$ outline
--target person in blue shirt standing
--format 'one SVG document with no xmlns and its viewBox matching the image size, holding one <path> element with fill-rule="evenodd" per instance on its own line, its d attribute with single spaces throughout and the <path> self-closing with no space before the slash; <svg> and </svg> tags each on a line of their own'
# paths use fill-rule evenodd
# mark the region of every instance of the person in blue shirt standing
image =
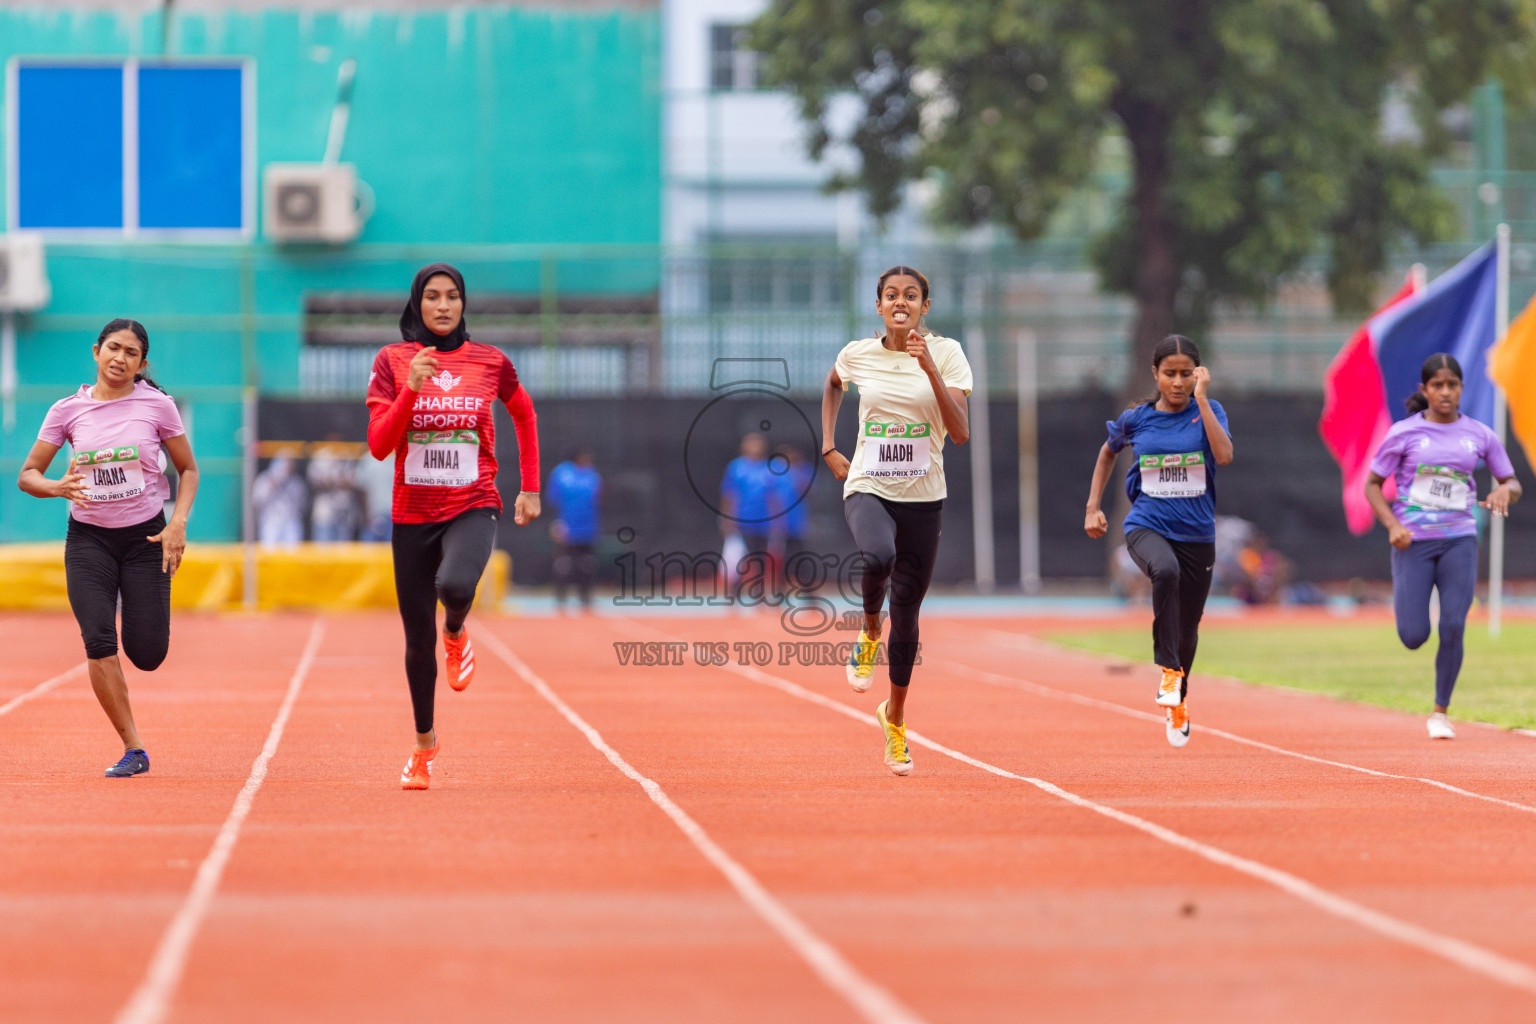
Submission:
<svg viewBox="0 0 1536 1024">
<path fill-rule="evenodd" d="M 770 559 L 770 538 L 776 514 L 776 478 L 769 465 L 767 441 L 761 433 L 751 432 L 742 437 L 739 455 L 727 465 L 721 483 L 722 529 L 726 536 L 738 535 L 745 552 L 736 565 L 727 565 L 727 575 L 734 578 L 733 596 L 739 599 L 742 590 L 750 584 L 761 589 L 758 600 L 765 599 Z"/>
<path fill-rule="evenodd" d="M 799 449 L 789 445 L 780 445 L 769 460 L 769 468 L 773 475 L 774 487 L 773 511 L 777 514 L 775 529 L 782 539 L 782 565 L 787 566 L 794 555 L 803 550 L 809 522 L 809 504 L 807 492 L 813 476 L 813 469 Z"/>
<path fill-rule="evenodd" d="M 1182 335 L 1169 335 L 1154 348 L 1152 366 L 1159 395 L 1125 411 L 1119 418 L 1106 424 L 1110 436 L 1098 454 L 1086 510 L 1085 530 L 1091 538 L 1103 538 L 1109 527 L 1099 503 L 1119 452 L 1129 444 L 1136 456 L 1125 481 L 1132 508 L 1124 523 L 1127 550 L 1152 583 L 1154 656 L 1162 672 L 1155 702 L 1166 709 L 1166 736 L 1172 747 L 1184 747 L 1190 735 L 1190 718 L 1186 703 L 1189 673 L 1196 653 L 1198 629 L 1209 591 L 1215 559 L 1215 468 L 1231 463 L 1234 454 L 1226 415 L 1220 404 L 1208 398 L 1210 376 L 1194 343 Z"/>
<path fill-rule="evenodd" d="M 583 611 L 590 610 L 592 584 L 597 569 L 593 548 L 599 531 L 599 513 L 602 494 L 602 478 L 593 465 L 592 451 L 579 449 L 552 470 L 545 489 L 545 496 L 551 502 L 556 514 L 551 530 L 556 550 L 553 565 L 557 609 L 563 609 L 567 592 L 573 582 L 577 588 Z"/>
</svg>

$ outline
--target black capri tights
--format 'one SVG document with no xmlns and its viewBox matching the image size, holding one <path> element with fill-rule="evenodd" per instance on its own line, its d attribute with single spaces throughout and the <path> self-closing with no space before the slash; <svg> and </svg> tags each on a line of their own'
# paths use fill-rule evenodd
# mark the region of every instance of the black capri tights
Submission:
<svg viewBox="0 0 1536 1024">
<path fill-rule="evenodd" d="M 100 527 L 70 518 L 65 547 L 66 584 L 70 604 L 80 628 L 88 659 L 113 658 L 118 652 L 117 612 L 119 595 L 122 599 L 122 646 L 130 662 L 141 671 L 153 671 L 165 660 L 169 643 L 171 576 L 162 570 L 162 544 L 146 540 L 166 527 L 163 514 L 129 527 Z"/>
<path fill-rule="evenodd" d="M 908 686 L 919 651 L 919 608 L 931 581 L 941 532 L 942 501 L 918 502 L 891 501 L 868 493 L 856 492 L 844 500 L 845 515 L 863 560 L 861 577 L 863 609 L 867 615 L 879 615 L 889 589 L 890 633 L 886 636 L 889 676 L 892 686 Z"/>
<path fill-rule="evenodd" d="M 1215 558 L 1215 543 L 1172 541 L 1149 529 L 1134 529 L 1127 534 L 1127 548 L 1133 560 L 1151 580 L 1154 616 L 1153 631 L 1155 663 L 1161 667 L 1184 670 L 1181 696 L 1187 696 L 1190 672 L 1197 652 L 1199 627 L 1211 585 Z"/>
<path fill-rule="evenodd" d="M 445 629 L 450 633 L 460 631 L 473 604 L 478 583 L 489 560 L 495 542 L 497 509 L 485 507 L 466 511 L 450 521 L 419 524 L 394 524 L 391 537 L 397 598 L 406 640 L 405 665 L 417 732 L 425 734 L 433 730 L 436 678 L 436 605 L 440 600 L 445 610 Z"/>
</svg>

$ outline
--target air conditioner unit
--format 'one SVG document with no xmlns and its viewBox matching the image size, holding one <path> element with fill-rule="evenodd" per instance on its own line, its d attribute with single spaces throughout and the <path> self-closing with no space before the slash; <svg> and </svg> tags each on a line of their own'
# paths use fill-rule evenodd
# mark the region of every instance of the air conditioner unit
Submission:
<svg viewBox="0 0 1536 1024">
<path fill-rule="evenodd" d="M 36 311 L 46 306 L 51 296 L 51 290 L 46 274 L 43 242 L 39 235 L 27 233 L 0 234 L 0 310 L 25 312 Z"/>
<path fill-rule="evenodd" d="M 280 242 L 317 243 L 342 243 L 352 241 L 359 235 L 365 216 L 359 205 L 360 185 L 354 164 L 273 163 L 266 166 L 264 181 L 264 233 L 269 240 Z"/>
</svg>

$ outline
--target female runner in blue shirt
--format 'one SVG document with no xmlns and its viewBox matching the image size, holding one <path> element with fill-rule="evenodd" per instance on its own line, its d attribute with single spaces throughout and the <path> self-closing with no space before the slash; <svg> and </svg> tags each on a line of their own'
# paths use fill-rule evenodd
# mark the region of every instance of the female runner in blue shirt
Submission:
<svg viewBox="0 0 1536 1024">
<path fill-rule="evenodd" d="M 1210 587 L 1215 557 L 1215 467 L 1230 464 L 1234 450 L 1223 407 L 1206 396 L 1211 378 L 1194 343 L 1181 335 L 1169 335 L 1154 348 L 1152 366 L 1159 395 L 1125 411 L 1119 418 L 1106 424 L 1110 435 L 1098 454 L 1085 515 L 1085 530 L 1091 538 L 1103 538 L 1109 527 L 1099 503 L 1119 452 L 1130 444 L 1136 457 L 1127 475 L 1126 490 L 1133 506 L 1124 523 L 1128 552 L 1152 583 L 1154 656 L 1162 671 L 1155 703 L 1166 708 L 1166 737 L 1176 749 L 1188 743 L 1191 722 L 1186 703 L 1188 679 L 1198 644 L 1198 628 Z"/>
</svg>

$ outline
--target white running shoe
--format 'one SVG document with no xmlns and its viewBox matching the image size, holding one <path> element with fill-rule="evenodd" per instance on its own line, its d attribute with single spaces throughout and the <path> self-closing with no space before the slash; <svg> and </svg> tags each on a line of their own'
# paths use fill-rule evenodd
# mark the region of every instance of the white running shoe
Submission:
<svg viewBox="0 0 1536 1024">
<path fill-rule="evenodd" d="M 849 685 L 855 692 L 862 693 L 867 691 L 872 683 L 877 654 L 881 641 L 881 637 L 870 638 L 866 632 L 861 630 L 858 640 L 854 646 L 849 661 L 846 666 L 846 675 Z"/>
<path fill-rule="evenodd" d="M 1175 707 L 1182 703 L 1184 699 L 1183 689 L 1184 679 L 1184 672 L 1178 669 L 1162 668 L 1158 691 L 1155 703 L 1165 707 Z"/>
<path fill-rule="evenodd" d="M 1455 739 L 1455 732 L 1445 712 L 1436 712 L 1429 717 L 1427 724 L 1428 735 L 1432 739 Z"/>
<path fill-rule="evenodd" d="M 1166 708 L 1166 719 L 1165 728 L 1167 740 L 1173 748 L 1182 748 L 1188 743 L 1190 734 L 1190 717 L 1187 707 L 1187 701 L 1174 707 Z"/>
</svg>

